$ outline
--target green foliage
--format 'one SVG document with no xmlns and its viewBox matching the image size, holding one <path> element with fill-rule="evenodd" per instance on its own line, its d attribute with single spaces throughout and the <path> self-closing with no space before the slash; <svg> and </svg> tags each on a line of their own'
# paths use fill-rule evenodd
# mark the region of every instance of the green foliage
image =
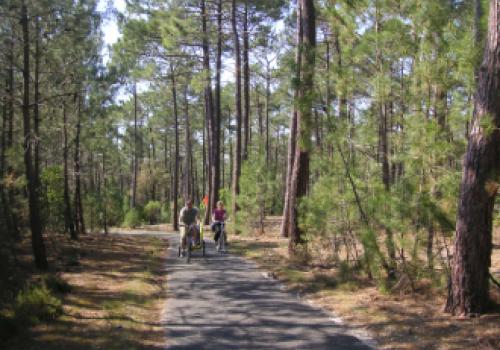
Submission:
<svg viewBox="0 0 500 350">
<path fill-rule="evenodd" d="M 158 223 L 161 217 L 162 206 L 160 202 L 158 201 L 151 201 L 146 204 L 146 205 L 143 210 L 146 219 L 149 223 L 150 224 L 154 224 Z"/>
<path fill-rule="evenodd" d="M 53 294 L 44 283 L 39 285 L 30 285 L 23 289 L 16 297 L 14 308 L 14 314 L 16 319 L 23 323 L 30 324 L 37 324 L 41 322 L 50 321 L 54 320 L 62 314 L 62 305 L 60 300 L 56 297 Z"/>
<path fill-rule="evenodd" d="M 140 213 L 138 209 L 132 208 L 125 215 L 124 219 L 123 226 L 129 228 L 135 228 L 141 225 L 142 222 Z"/>
<path fill-rule="evenodd" d="M 277 192 L 277 186 L 272 174 L 266 166 L 264 155 L 257 154 L 252 156 L 249 160 L 242 165 L 242 172 L 240 180 L 240 193 L 237 199 L 237 203 L 240 209 L 237 215 L 237 229 L 243 232 L 252 229 L 263 229 L 259 224 L 264 217 L 266 212 L 269 212 L 273 197 L 275 197 Z"/>
<path fill-rule="evenodd" d="M 63 168 L 57 164 L 43 169 L 41 175 L 42 188 L 45 189 L 44 196 L 46 200 L 46 204 L 43 208 L 45 212 L 45 221 L 47 226 L 55 230 L 64 230 L 64 179 Z"/>
<path fill-rule="evenodd" d="M 121 194 L 118 182 L 114 178 L 112 181 L 108 181 L 107 185 L 105 189 L 104 194 L 100 199 L 101 201 L 100 207 L 106 206 L 107 224 L 109 226 L 119 225 L 123 221 L 125 212 L 122 206 L 124 199 Z"/>
<path fill-rule="evenodd" d="M 161 207 L 161 212 L 160 219 L 162 223 L 170 223 L 172 218 L 172 215 L 169 201 L 166 201 Z"/>
</svg>

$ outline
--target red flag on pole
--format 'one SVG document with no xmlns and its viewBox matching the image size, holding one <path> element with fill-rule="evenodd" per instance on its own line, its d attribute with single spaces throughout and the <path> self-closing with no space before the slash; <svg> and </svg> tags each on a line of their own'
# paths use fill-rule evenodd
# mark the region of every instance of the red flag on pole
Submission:
<svg viewBox="0 0 500 350">
<path fill-rule="evenodd" d="M 204 204 L 206 208 L 208 205 L 208 201 L 209 199 L 207 195 L 205 195 L 202 200 L 202 201 Z"/>
</svg>

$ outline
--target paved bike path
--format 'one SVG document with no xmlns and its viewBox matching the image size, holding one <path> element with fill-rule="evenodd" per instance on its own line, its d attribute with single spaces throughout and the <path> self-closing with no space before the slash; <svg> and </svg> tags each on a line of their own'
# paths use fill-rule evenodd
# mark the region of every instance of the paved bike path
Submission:
<svg viewBox="0 0 500 350">
<path fill-rule="evenodd" d="M 283 288 L 277 281 L 265 277 L 264 273 L 257 268 L 255 264 L 230 254 L 221 255 L 215 251 L 214 244 L 207 239 L 207 257 L 202 257 L 200 251 L 194 251 L 190 265 L 185 260 L 177 258 L 178 235 L 169 235 L 170 244 L 167 262 L 167 304 L 164 316 L 167 335 L 167 349 L 199 350 L 204 349 L 294 349 L 321 350 L 325 349 L 344 350 L 363 350 L 374 349 L 352 334 L 345 326 L 335 323 L 328 314 L 301 301 Z"/>
</svg>

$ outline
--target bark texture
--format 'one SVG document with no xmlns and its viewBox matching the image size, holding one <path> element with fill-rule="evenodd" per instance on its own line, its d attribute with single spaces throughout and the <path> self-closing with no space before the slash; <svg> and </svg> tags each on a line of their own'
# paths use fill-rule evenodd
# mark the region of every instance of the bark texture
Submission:
<svg viewBox="0 0 500 350">
<path fill-rule="evenodd" d="M 24 139 L 23 143 L 24 151 L 24 159 L 27 182 L 28 182 L 28 196 L 29 206 L 30 226 L 32 238 L 32 247 L 35 260 L 35 265 L 40 269 L 47 269 L 48 265 L 43 237 L 43 232 L 39 204 L 39 199 L 37 175 L 32 163 L 33 141 L 30 119 L 30 48 L 28 9 L 24 0 L 21 6 L 21 19 L 23 42 L 23 104 L 22 106 Z"/>
<path fill-rule="evenodd" d="M 500 81 L 500 31 L 499 26 L 500 12 L 500 0 L 491 0 L 487 39 L 482 64 L 479 71 L 479 79 L 475 99 L 473 124 L 469 137 L 467 150 L 464 160 L 456 227 L 455 251 L 448 297 L 446 311 L 456 315 L 471 315 L 485 312 L 489 306 L 489 268 L 491 264 L 492 240 L 492 225 L 494 202 L 498 189 L 498 183 L 500 174 L 500 101 L 499 97 Z"/>
<path fill-rule="evenodd" d="M 174 173 L 172 186 L 173 190 L 172 197 L 173 202 L 172 211 L 172 217 L 173 227 L 175 231 L 179 231 L 178 214 L 178 194 L 179 172 L 179 135 L 178 116 L 177 97 L 177 93 L 175 73 L 173 66 L 171 66 L 171 85 L 173 102 L 174 116 L 175 142 L 174 159 Z"/>
<path fill-rule="evenodd" d="M 237 197 L 240 191 L 239 183 L 241 172 L 241 157 L 242 149 L 241 130 L 242 118 L 241 97 L 242 93 L 241 88 L 241 61 L 239 37 L 238 33 L 236 15 L 236 1 L 232 0 L 232 24 L 234 39 L 235 61 L 236 89 L 235 101 L 236 107 L 236 138 L 235 143 L 233 167 L 232 190 L 233 197 L 232 210 L 235 220 L 236 218 L 236 214 L 238 210 L 237 201 Z"/>
<path fill-rule="evenodd" d="M 300 0 L 298 10 L 302 20 L 302 43 L 301 58 L 300 75 L 301 79 L 298 88 L 297 125 L 297 136 L 294 162 L 291 175 L 289 202 L 289 252 L 294 254 L 296 245 L 302 242 L 301 232 L 298 222 L 299 211 L 298 206 L 301 198 L 306 195 L 309 176 L 309 155 L 311 148 L 311 134 L 313 117 L 312 110 L 314 83 L 315 59 L 316 33 L 316 24 L 314 0 Z"/>
<path fill-rule="evenodd" d="M 290 121 L 290 132 L 288 142 L 287 164 L 287 168 L 285 180 L 285 187 L 283 213 L 280 231 L 280 237 L 289 237 L 290 219 L 290 205 L 291 182 L 292 170 L 294 166 L 297 131 L 297 107 L 294 103 Z M 298 87 L 300 83 L 301 52 L 302 48 L 302 38 L 303 32 L 302 23 L 301 8 L 299 5 L 297 9 L 296 50 L 296 55 L 295 60 L 296 64 L 295 71 L 295 81 L 296 87 L 294 93 L 294 100 L 298 102 Z M 268 110 L 266 110 L 266 134 L 268 131 Z M 266 154 L 267 156 L 269 146 L 268 143 L 268 133 L 266 136 Z M 266 93 L 266 98 L 268 98 L 269 90 L 269 84 L 267 84 Z M 266 109 L 268 102 L 266 99 Z"/>
</svg>

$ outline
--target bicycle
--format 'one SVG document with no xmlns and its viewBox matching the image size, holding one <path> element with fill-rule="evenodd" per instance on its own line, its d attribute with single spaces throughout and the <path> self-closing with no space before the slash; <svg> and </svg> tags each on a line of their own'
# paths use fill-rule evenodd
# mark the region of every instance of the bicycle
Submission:
<svg viewBox="0 0 500 350">
<path fill-rule="evenodd" d="M 221 254 L 226 252 L 226 237 L 225 226 L 225 222 L 221 221 L 219 221 L 214 223 L 216 232 L 216 236 L 218 234 L 216 242 L 216 250 L 221 253 Z M 220 232 L 217 232 L 217 227 L 219 227 Z"/>
<path fill-rule="evenodd" d="M 203 258 L 205 255 L 205 243 L 203 238 L 204 232 L 203 224 L 200 227 L 200 235 L 198 243 L 195 239 L 193 230 L 197 228 L 195 224 L 190 224 L 186 229 L 186 246 L 185 253 L 186 263 L 190 263 L 191 258 L 192 254 L 192 251 L 197 250 L 201 250 Z M 183 257 L 182 242 L 182 236 L 181 238 L 181 244 L 178 249 L 178 256 L 179 258 Z"/>
</svg>

